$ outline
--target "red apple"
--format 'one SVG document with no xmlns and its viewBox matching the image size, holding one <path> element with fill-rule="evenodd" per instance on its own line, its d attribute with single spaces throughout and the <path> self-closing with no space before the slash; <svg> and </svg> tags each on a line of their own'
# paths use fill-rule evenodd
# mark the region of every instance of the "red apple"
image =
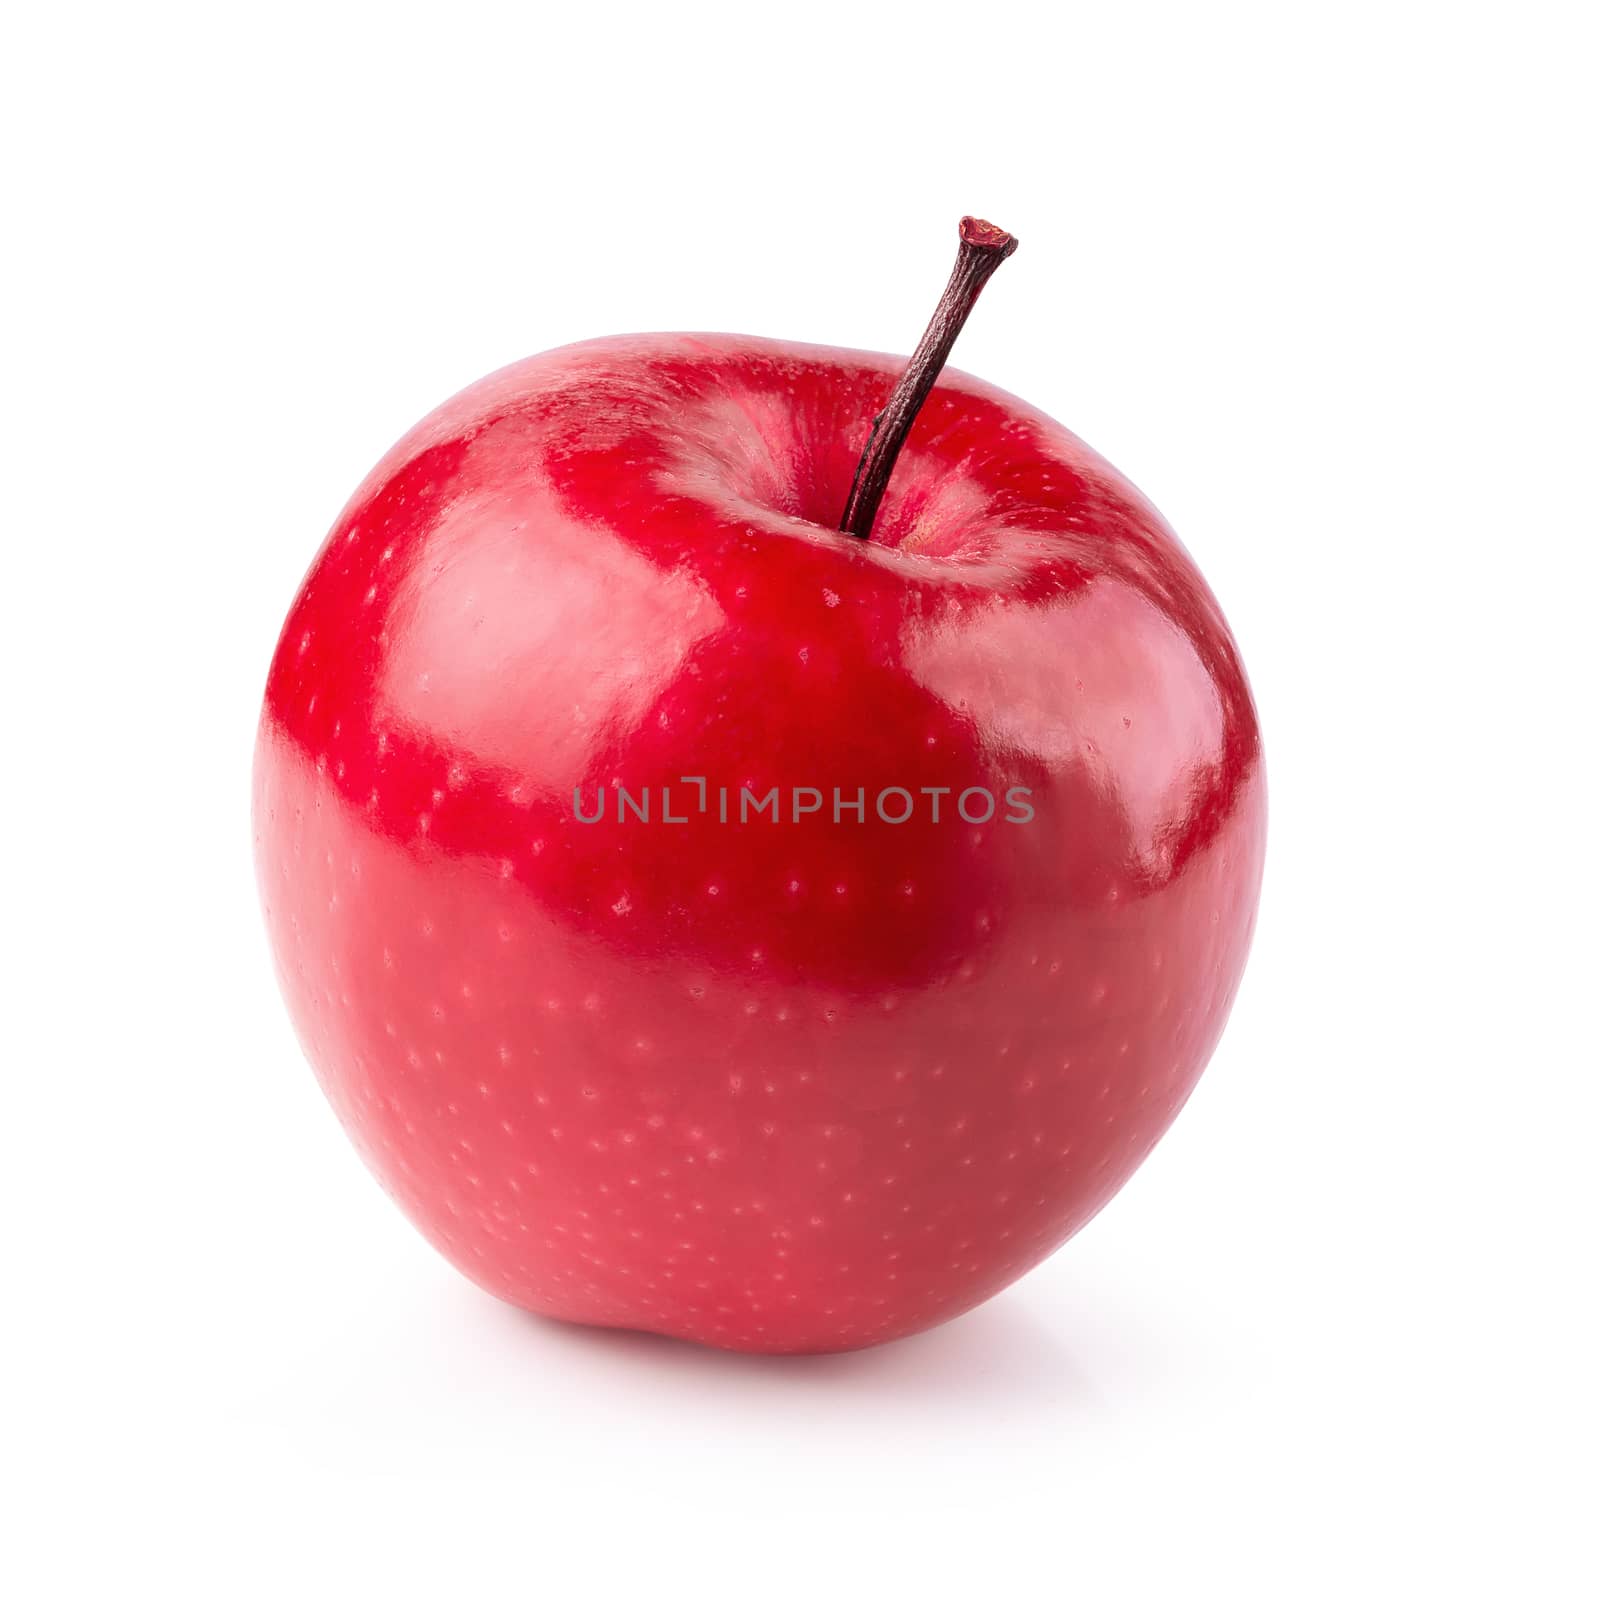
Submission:
<svg viewBox="0 0 1600 1600">
<path fill-rule="evenodd" d="M 1058 1247 L 1120 1188 L 1181 1108 L 1216 1043 L 1247 956 L 1262 864 L 1266 799 L 1256 717 L 1234 641 L 1203 579 L 1153 507 L 1075 436 L 1013 396 L 950 373 L 923 404 L 865 540 L 838 532 L 860 449 L 903 363 L 876 355 L 725 335 L 599 339 L 520 362 L 478 383 L 423 420 L 372 472 L 336 523 L 294 602 L 270 670 L 254 782 L 258 866 L 272 942 L 293 1020 L 326 1093 L 369 1166 L 437 1249 L 491 1293 L 558 1319 L 650 1330 L 745 1351 L 841 1351 L 922 1330 L 982 1302 Z"/>
</svg>

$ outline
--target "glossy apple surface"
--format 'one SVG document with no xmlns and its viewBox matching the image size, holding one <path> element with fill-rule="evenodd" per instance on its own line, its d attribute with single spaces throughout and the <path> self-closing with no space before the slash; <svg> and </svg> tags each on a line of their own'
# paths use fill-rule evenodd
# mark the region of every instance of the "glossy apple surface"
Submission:
<svg viewBox="0 0 1600 1600">
<path fill-rule="evenodd" d="M 1219 1037 L 1247 955 L 1262 868 L 1266 798 L 1255 710 L 1233 640 L 1209 589 L 1152 506 L 1072 434 L 1010 395 L 948 372 L 918 419 L 869 541 L 834 531 L 864 438 L 902 363 L 893 358 L 745 338 L 672 335 L 610 339 L 554 351 L 494 374 L 432 413 L 379 464 L 338 519 L 295 600 L 270 670 L 255 761 L 258 872 L 280 977 L 297 1030 L 329 1099 L 370 1167 L 436 1248 L 491 1293 L 548 1315 L 759 1351 L 827 1351 L 872 1344 L 929 1327 L 985 1300 L 1055 1249 L 1118 1190 L 1182 1107 Z M 720 822 L 716 794 L 777 788 L 827 796 L 818 812 Z M 962 791 L 1028 789 L 1032 820 L 965 822 L 951 807 Z M 882 821 L 873 798 L 893 787 L 920 801 L 909 822 Z M 617 815 L 618 787 L 655 798 L 650 823 Z M 832 790 L 866 808 L 833 813 Z"/>
</svg>

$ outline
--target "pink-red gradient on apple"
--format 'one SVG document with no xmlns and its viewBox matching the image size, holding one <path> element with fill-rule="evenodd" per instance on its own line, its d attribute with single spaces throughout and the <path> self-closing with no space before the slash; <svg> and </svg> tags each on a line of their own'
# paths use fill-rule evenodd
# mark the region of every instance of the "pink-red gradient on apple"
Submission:
<svg viewBox="0 0 1600 1600">
<path fill-rule="evenodd" d="M 424 420 L 374 470 L 337 521 L 296 597 L 272 663 L 256 747 L 254 835 L 270 938 L 294 1023 L 324 1090 L 367 1163 L 427 1238 L 485 1290 L 545 1315 L 755 1351 L 826 1351 L 865 1346 L 930 1327 L 986 1300 L 1057 1248 L 1126 1182 L 1185 1102 L 1217 1042 L 1247 958 L 1263 862 L 1266 793 L 1255 709 L 1232 635 L 1197 569 L 1149 502 L 1071 433 L 1009 394 L 947 372 L 918 417 L 868 540 L 836 531 L 860 450 L 902 364 L 895 358 L 739 337 L 664 335 L 597 340 L 520 362 L 476 384 Z M 784 814 L 720 821 L 716 793 L 777 789 Z M 992 820 L 969 824 L 953 808 L 969 787 L 1001 800 Z M 873 797 L 893 787 L 918 798 L 910 821 L 884 822 Z M 650 821 L 618 816 L 619 787 L 653 799 Z M 804 785 L 827 802 L 795 822 L 787 796 Z M 1031 820 L 1006 821 L 1005 793 L 1026 787 Z"/>
</svg>

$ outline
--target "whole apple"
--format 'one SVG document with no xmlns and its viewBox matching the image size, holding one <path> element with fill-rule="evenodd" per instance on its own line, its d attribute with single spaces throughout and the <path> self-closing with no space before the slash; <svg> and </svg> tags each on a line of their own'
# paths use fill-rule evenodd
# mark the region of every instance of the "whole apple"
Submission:
<svg viewBox="0 0 1600 1600">
<path fill-rule="evenodd" d="M 522 361 L 478 383 L 423 420 L 373 471 L 340 516 L 295 599 L 270 670 L 255 759 L 255 850 L 271 939 L 294 1024 L 329 1099 L 371 1169 L 437 1249 L 486 1290 L 542 1314 L 754 1351 L 839 1351 L 914 1333 L 972 1308 L 1053 1251 L 1118 1191 L 1183 1106 L 1219 1037 L 1247 955 L 1262 868 L 1266 797 L 1256 715 L 1234 641 L 1206 584 L 1155 509 L 1071 433 L 1009 394 L 949 373 L 921 404 L 865 539 L 838 531 L 864 443 L 904 364 L 889 357 L 742 337 L 662 335 L 597 340 Z"/>
</svg>

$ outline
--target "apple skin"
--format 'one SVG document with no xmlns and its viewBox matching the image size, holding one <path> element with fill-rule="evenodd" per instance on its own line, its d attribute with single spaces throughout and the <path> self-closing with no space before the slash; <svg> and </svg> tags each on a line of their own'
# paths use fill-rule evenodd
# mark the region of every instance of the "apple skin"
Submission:
<svg viewBox="0 0 1600 1600">
<path fill-rule="evenodd" d="M 933 1326 L 984 1301 L 1056 1249 L 1125 1183 L 1187 1099 L 1223 1028 L 1252 937 L 1264 851 L 1266 794 L 1256 714 L 1235 644 L 1210 590 L 1157 511 L 1074 435 L 1010 395 L 948 371 L 918 418 L 869 541 L 833 531 L 866 433 L 903 363 L 891 357 L 740 337 L 664 335 L 603 339 L 531 358 L 488 377 L 433 412 L 383 459 L 341 514 L 296 597 L 271 666 L 257 741 L 254 804 L 258 875 L 279 976 L 299 1037 L 336 1112 L 371 1169 L 428 1239 L 469 1278 L 511 1303 L 571 1322 L 637 1328 L 746 1352 L 821 1352 L 871 1345 Z M 715 793 L 814 785 L 830 802 L 799 821 L 717 822 Z M 573 800 L 660 789 L 686 823 L 578 822 Z M 967 825 L 948 808 L 965 788 L 1029 789 L 1033 820 Z M 879 820 L 872 797 L 886 787 L 951 789 L 898 827 Z M 867 791 L 866 820 L 830 814 L 833 787 Z"/>
</svg>

